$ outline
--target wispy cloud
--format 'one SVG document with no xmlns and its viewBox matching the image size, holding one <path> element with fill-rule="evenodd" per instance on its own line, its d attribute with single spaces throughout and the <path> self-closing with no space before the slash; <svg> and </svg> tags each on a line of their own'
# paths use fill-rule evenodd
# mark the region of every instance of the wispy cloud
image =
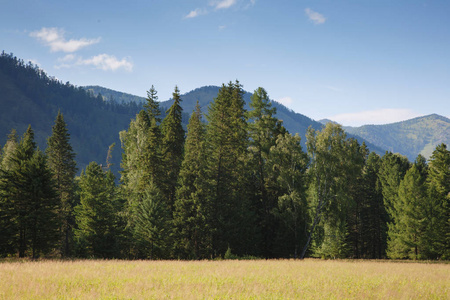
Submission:
<svg viewBox="0 0 450 300">
<path fill-rule="evenodd" d="M 275 101 L 287 107 L 288 107 L 293 103 L 293 99 L 290 97 L 282 97 L 284 98 L 280 98 L 276 100 Z"/>
<path fill-rule="evenodd" d="M 326 19 L 323 15 L 317 12 L 316 12 L 309 8 L 307 8 L 306 7 L 305 12 L 309 19 L 310 20 L 316 25 L 325 23 Z"/>
<path fill-rule="evenodd" d="M 209 7 L 201 8 L 196 8 L 195 10 L 191 10 L 188 14 L 183 17 L 183 19 L 190 19 L 194 18 L 211 13 L 212 11 L 216 11 L 228 9 L 234 6 L 236 6 L 238 10 L 244 10 L 248 9 L 256 4 L 256 0 L 211 0 L 207 3 Z"/>
<path fill-rule="evenodd" d="M 132 71 L 133 65 L 129 60 L 125 58 L 118 60 L 115 56 L 106 54 L 101 54 L 88 59 L 81 59 L 76 63 L 79 65 L 91 65 L 97 68 L 97 69 L 101 69 L 105 71 L 114 71 L 118 69 L 123 69 L 127 71 Z"/>
<path fill-rule="evenodd" d="M 93 39 L 89 39 L 83 38 L 77 40 L 75 39 L 66 40 L 64 36 L 65 36 L 65 30 L 58 28 L 48 28 L 44 27 L 40 30 L 31 32 L 30 36 L 37 39 L 42 42 L 47 46 L 49 46 L 52 52 L 59 52 L 59 51 L 71 53 L 80 50 L 80 49 L 99 42 L 100 38 Z"/>
<path fill-rule="evenodd" d="M 219 1 L 212 1 L 210 2 L 210 6 L 212 6 L 217 10 L 221 9 L 225 9 L 229 8 L 237 3 L 237 0 L 221 0 Z"/>
<path fill-rule="evenodd" d="M 184 17 L 186 19 L 198 17 L 198 16 L 207 14 L 208 13 L 207 10 L 198 8 L 194 10 L 193 10 L 188 14 Z"/>
<path fill-rule="evenodd" d="M 390 109 L 386 109 L 364 111 L 354 113 L 340 114 L 327 118 L 347 126 L 359 126 L 368 124 L 372 124 L 376 125 L 393 123 L 406 120 L 420 116 L 419 114 L 409 109 Z"/>
<path fill-rule="evenodd" d="M 55 68 L 69 68 L 77 66 L 92 66 L 98 69 L 106 71 L 115 71 L 121 69 L 126 71 L 131 72 L 133 68 L 133 63 L 126 58 L 122 58 L 121 60 L 117 59 L 115 56 L 106 54 L 100 54 L 86 59 L 72 55 L 67 55 L 64 57 L 58 59 L 59 65 L 55 66 Z"/>
</svg>

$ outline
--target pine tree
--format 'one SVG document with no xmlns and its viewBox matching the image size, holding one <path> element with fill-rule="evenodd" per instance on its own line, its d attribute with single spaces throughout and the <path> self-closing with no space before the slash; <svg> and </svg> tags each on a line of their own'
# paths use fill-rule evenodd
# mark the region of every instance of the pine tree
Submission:
<svg viewBox="0 0 450 300">
<path fill-rule="evenodd" d="M 209 107 L 207 131 L 207 170 L 210 183 L 212 207 L 213 233 L 213 248 L 216 255 L 223 255 L 229 246 L 238 255 L 252 252 L 254 232 L 253 216 L 249 215 L 249 199 L 246 188 L 247 173 L 246 164 L 248 142 L 242 86 L 237 82 L 222 86 L 217 96 Z"/>
<path fill-rule="evenodd" d="M 157 258 L 169 258 L 169 248 L 171 235 L 170 218 L 170 211 L 160 191 L 156 187 L 152 185 L 145 190 L 141 197 L 139 204 L 135 207 L 134 220 L 134 235 L 141 246 L 140 247 L 143 257 L 152 259 Z"/>
<path fill-rule="evenodd" d="M 162 191 L 169 207 L 172 211 L 175 200 L 175 192 L 179 173 L 183 157 L 183 149 L 185 134 L 182 124 L 182 109 L 180 105 L 181 102 L 180 93 L 176 85 L 173 95 L 173 99 L 174 101 L 171 107 L 167 110 L 166 115 L 161 125 L 162 133 L 163 137 L 162 142 L 162 151 L 164 170 L 164 178 L 162 187 Z"/>
<path fill-rule="evenodd" d="M 116 226 L 118 219 L 118 213 L 120 207 L 115 196 L 115 190 L 114 177 L 111 172 L 104 172 L 101 166 L 92 161 L 81 174 L 79 180 L 80 203 L 75 208 L 75 218 L 76 222 L 75 237 L 78 244 L 77 255 L 87 257 L 112 258 L 118 256 L 117 241 L 117 234 L 118 230 Z"/>
<path fill-rule="evenodd" d="M 276 112 L 276 108 L 272 107 L 269 97 L 266 91 L 260 87 L 254 91 L 249 105 L 251 109 L 247 114 L 248 121 L 249 143 L 249 152 L 250 156 L 249 163 L 249 167 L 252 171 L 251 186 L 253 186 L 254 194 L 253 206 L 258 218 L 258 227 L 260 228 L 262 239 L 262 254 L 268 258 L 274 256 L 275 239 L 277 230 L 276 221 L 272 211 L 277 207 L 279 192 L 279 187 L 272 183 L 276 181 L 275 175 L 267 165 L 267 161 L 270 159 L 269 155 L 270 149 L 275 145 L 279 135 L 283 135 L 286 131 L 281 122 L 275 116 Z"/>
<path fill-rule="evenodd" d="M 68 133 L 67 126 L 62 115 L 59 111 L 52 129 L 52 135 L 48 139 L 46 153 L 48 156 L 48 163 L 53 175 L 53 179 L 56 185 L 60 205 L 60 209 L 58 213 L 61 225 L 60 232 L 60 253 L 62 257 L 66 257 L 70 255 L 72 246 L 72 231 L 74 223 L 73 215 L 74 199 L 74 180 L 76 172 L 76 168 L 75 155 L 70 144 L 70 134 Z"/>
<path fill-rule="evenodd" d="M 155 119 L 157 125 L 161 122 L 160 115 L 161 113 L 159 107 L 157 92 L 153 85 L 152 85 L 150 89 L 147 93 L 146 104 L 144 105 L 144 109 L 145 109 L 148 115 L 150 120 Z"/>
<path fill-rule="evenodd" d="M 26 165 L 25 174 L 21 174 L 22 180 L 20 186 L 28 199 L 28 205 L 27 224 L 29 235 L 32 258 L 36 258 L 43 254 L 49 253 L 57 244 L 59 239 L 58 230 L 60 226 L 60 221 L 57 214 L 60 205 L 53 179 L 52 173 L 48 167 L 45 154 L 38 149 L 34 153 L 31 159 Z"/>
<path fill-rule="evenodd" d="M 7 242 L 8 250 L 18 250 L 19 257 L 24 257 L 30 254 L 34 258 L 47 253 L 53 248 L 57 240 L 56 228 L 60 225 L 54 211 L 59 209 L 50 170 L 48 169 L 45 155 L 36 146 L 34 140 L 34 133 L 30 125 L 19 143 L 15 143 L 16 138 L 14 133 L 8 142 L 8 148 L 3 159 L 0 179 L 2 202 L 7 213 L 8 223 L 5 232 L 13 239 Z"/>
<path fill-rule="evenodd" d="M 392 214 L 392 220 L 390 224 L 388 233 L 389 237 L 387 253 L 390 258 L 409 258 L 418 259 L 422 254 L 423 239 L 425 235 L 426 221 L 424 217 L 426 196 L 425 178 L 421 173 L 415 163 L 406 173 L 399 185 L 397 201 L 393 202 L 393 206 L 391 210 Z"/>
<path fill-rule="evenodd" d="M 381 183 L 378 177 L 379 170 L 381 166 L 381 159 L 376 153 L 371 152 L 366 160 L 360 185 L 361 191 L 360 224 L 358 230 L 358 234 L 360 238 L 360 258 L 370 258 L 372 259 L 385 257 L 387 234 L 387 214 L 384 206 Z"/>
<path fill-rule="evenodd" d="M 174 224 L 176 231 L 175 247 L 178 255 L 184 258 L 204 259 L 211 257 L 212 253 L 211 237 L 211 208 L 206 174 L 205 153 L 205 126 L 202 121 L 202 114 L 198 101 L 196 107 L 190 118 L 187 128 L 187 135 L 184 147 L 184 158 L 181 168 L 179 178 L 179 184 L 176 193 L 176 198 L 174 216 Z"/>
<path fill-rule="evenodd" d="M 435 259 L 450 259 L 450 152 L 445 144 L 440 144 L 435 149 L 430 159 L 429 168 L 429 175 L 427 179 L 428 191 L 428 201 L 426 208 L 428 226 L 426 231 L 427 241 L 426 255 L 430 258 Z"/>
<path fill-rule="evenodd" d="M 16 131 L 13 129 L 9 135 L 6 143 L 2 150 L 2 159 L 0 163 L 0 226 L 1 230 L 0 239 L 0 257 L 15 253 L 17 245 L 17 225 L 14 208 L 13 195 L 13 187 L 9 184 L 8 173 L 15 167 L 12 158 L 18 146 L 18 139 Z"/>
</svg>

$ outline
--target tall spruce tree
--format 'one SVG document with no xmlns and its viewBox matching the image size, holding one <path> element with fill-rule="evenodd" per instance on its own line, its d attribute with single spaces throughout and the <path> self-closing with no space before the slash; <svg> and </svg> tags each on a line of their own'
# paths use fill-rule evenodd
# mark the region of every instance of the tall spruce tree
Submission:
<svg viewBox="0 0 450 300">
<path fill-rule="evenodd" d="M 17 250 L 20 257 L 31 256 L 35 258 L 47 253 L 54 247 L 57 240 L 56 228 L 60 225 L 54 212 L 59 208 L 50 171 L 47 166 L 45 154 L 35 147 L 34 133 L 30 125 L 20 141 L 15 147 L 14 136 L 9 141 L 8 147 L 12 152 L 7 151 L 2 164 L 0 180 L 2 203 L 5 207 L 9 221 L 5 231 L 13 240 L 7 243 L 8 250 Z"/>
<path fill-rule="evenodd" d="M 379 170 L 381 166 L 381 158 L 375 152 L 371 152 L 366 160 L 360 184 L 360 201 L 358 234 L 359 238 L 359 255 L 356 257 L 365 258 L 370 258 L 372 259 L 385 257 L 387 236 L 387 214 L 384 206 L 381 183 L 378 177 Z"/>
<path fill-rule="evenodd" d="M 226 85 L 222 85 L 217 96 L 209 107 L 207 130 L 207 170 L 210 181 L 211 199 L 212 203 L 213 237 L 212 242 L 215 255 L 223 255 L 229 247 L 237 254 L 244 254 L 253 251 L 253 241 L 254 233 L 253 218 L 250 214 L 248 192 L 246 188 L 247 173 L 246 164 L 248 142 L 242 86 L 237 82 Z"/>
<path fill-rule="evenodd" d="M 7 141 L 2 150 L 0 166 L 0 227 L 2 232 L 0 235 L 0 256 L 4 256 L 12 254 L 17 250 L 17 225 L 14 208 L 13 193 L 13 188 L 9 182 L 8 173 L 14 169 L 14 162 L 12 159 L 18 146 L 18 139 L 17 132 L 13 129 L 9 135 Z"/>
<path fill-rule="evenodd" d="M 58 112 L 52 131 L 52 135 L 48 139 L 46 153 L 48 156 L 48 164 L 53 174 L 53 179 L 55 183 L 60 204 L 58 213 L 60 220 L 60 253 L 62 257 L 66 257 L 70 256 L 72 249 L 73 231 L 74 219 L 73 215 L 74 201 L 74 181 L 76 170 L 75 154 L 70 143 L 70 135 L 63 117 L 62 113 Z"/>
<path fill-rule="evenodd" d="M 432 259 L 450 259 L 450 152 L 445 144 L 440 144 L 435 149 L 430 159 L 429 168 L 429 175 L 427 179 L 428 191 L 428 201 L 426 209 L 428 224 L 426 231 L 427 242 L 427 246 L 425 250 L 428 257 Z"/>
<path fill-rule="evenodd" d="M 426 222 L 425 217 L 426 189 L 425 182 L 426 178 L 419 170 L 415 163 L 406 173 L 399 185 L 397 201 L 393 202 L 391 221 L 389 225 L 388 236 L 389 234 L 387 253 L 390 258 L 399 259 L 408 258 L 419 259 L 422 255 L 422 248 L 424 245 L 423 240 L 425 236 L 425 232 Z"/>
<path fill-rule="evenodd" d="M 175 192 L 176 190 L 178 177 L 180 170 L 183 157 L 183 149 L 185 134 L 182 124 L 182 109 L 180 105 L 181 101 L 180 92 L 177 86 L 175 86 L 173 97 L 174 102 L 170 108 L 166 111 L 166 116 L 161 124 L 161 129 L 163 137 L 162 142 L 162 152 L 164 171 L 164 178 L 162 184 L 162 191 L 169 207 L 172 211 L 175 200 Z"/>
<path fill-rule="evenodd" d="M 139 256 L 147 249 L 140 249 L 139 237 L 135 236 L 136 216 L 138 206 L 141 204 L 145 191 L 152 187 L 161 188 L 165 179 L 162 152 L 162 138 L 159 115 L 160 115 L 159 106 L 157 100 L 156 91 L 153 86 L 148 92 L 147 102 L 144 106 L 146 110 L 142 110 L 136 115 L 136 119 L 131 121 L 128 130 L 120 132 L 120 136 L 123 152 L 122 156 L 121 187 L 123 197 L 126 201 L 125 208 L 125 219 L 127 220 L 128 238 L 131 252 L 131 256 Z"/>
<path fill-rule="evenodd" d="M 272 107 L 269 97 L 264 88 L 260 87 L 254 91 L 249 105 L 251 110 L 247 112 L 249 141 L 249 169 L 252 170 L 251 186 L 254 190 L 253 208 L 257 215 L 258 226 L 262 237 L 260 246 L 263 256 L 268 258 L 274 256 L 274 247 L 276 247 L 276 235 L 277 229 L 275 217 L 272 212 L 277 206 L 279 191 L 278 185 L 272 183 L 276 181 L 275 174 L 267 164 L 270 154 L 270 150 L 276 143 L 278 136 L 284 134 L 286 130 L 275 116 L 276 112 L 276 108 Z"/>
<path fill-rule="evenodd" d="M 211 207 L 208 188 L 208 178 L 206 177 L 205 132 L 205 126 L 202 120 L 202 113 L 198 102 L 189 120 L 187 128 L 187 135 L 184 147 L 184 157 L 179 176 L 179 184 L 176 193 L 176 198 L 174 216 L 176 255 L 185 258 L 191 258 L 196 259 L 203 258 L 208 258 L 212 256 Z"/>
</svg>

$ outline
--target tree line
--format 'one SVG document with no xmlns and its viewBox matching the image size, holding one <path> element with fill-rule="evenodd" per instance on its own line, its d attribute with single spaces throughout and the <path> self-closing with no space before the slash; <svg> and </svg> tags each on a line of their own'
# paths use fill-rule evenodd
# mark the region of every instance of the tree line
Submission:
<svg viewBox="0 0 450 300">
<path fill-rule="evenodd" d="M 192 113 L 186 131 L 183 127 L 180 91 L 175 87 L 172 104 L 162 120 L 156 91 L 153 85 L 147 93 L 147 102 L 125 131 L 120 132 L 122 158 L 119 185 L 111 169 L 111 144 L 105 165 L 92 161 L 78 176 L 69 133 L 62 114 L 58 113 L 44 152 L 35 145 L 33 131 L 30 126 L 21 139 L 13 129 L 0 155 L 0 256 L 37 257 L 41 256 L 143 259 L 210 259 L 223 257 L 300 258 L 306 257 L 343 258 L 449 259 L 450 152 L 444 144 L 438 145 L 428 161 L 420 154 L 413 164 L 404 156 L 388 152 L 381 157 L 345 134 L 340 125 L 329 123 L 320 130 L 309 129 L 306 138 L 306 150 L 302 149 L 299 136 L 289 133 L 278 118 L 266 91 L 262 88 L 255 89 L 247 112 L 244 107 L 242 84 L 237 81 L 223 84 L 205 115 L 198 104 Z"/>
</svg>

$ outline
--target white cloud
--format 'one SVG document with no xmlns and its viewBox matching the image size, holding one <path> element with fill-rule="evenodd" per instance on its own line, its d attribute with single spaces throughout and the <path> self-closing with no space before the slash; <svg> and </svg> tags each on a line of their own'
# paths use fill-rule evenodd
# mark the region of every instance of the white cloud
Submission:
<svg viewBox="0 0 450 300">
<path fill-rule="evenodd" d="M 406 120 L 420 116 L 419 114 L 409 109 L 378 109 L 380 110 L 363 111 L 354 113 L 340 114 L 327 118 L 347 126 L 360 126 L 368 124 L 372 124 L 376 125 L 393 123 Z"/>
<path fill-rule="evenodd" d="M 211 1 L 210 4 L 212 6 L 217 10 L 221 9 L 225 9 L 229 8 L 237 3 L 237 0 L 223 0 L 217 1 Z"/>
<path fill-rule="evenodd" d="M 226 29 L 226 25 L 220 25 L 219 28 L 219 30 L 223 30 Z"/>
<path fill-rule="evenodd" d="M 77 57 L 73 54 L 69 54 L 61 58 L 58 58 L 58 62 L 68 62 L 72 61 Z"/>
<path fill-rule="evenodd" d="M 47 46 L 49 46 L 52 52 L 60 52 L 58 51 L 67 52 L 75 52 L 82 48 L 99 42 L 101 38 L 91 39 L 87 39 L 83 38 L 76 40 L 74 39 L 66 40 L 64 36 L 66 32 L 62 29 L 58 28 L 47 28 L 43 27 L 41 30 L 32 32 L 31 31 L 30 36 L 35 38 L 41 41 Z"/>
<path fill-rule="evenodd" d="M 288 107 L 293 103 L 293 99 L 290 97 L 282 97 L 284 98 L 280 98 L 276 100 L 275 101 L 287 107 Z"/>
<path fill-rule="evenodd" d="M 309 8 L 307 8 L 306 7 L 305 12 L 309 19 L 310 20 L 316 25 L 325 23 L 326 19 L 323 15 L 317 12 L 316 12 Z"/>
<path fill-rule="evenodd" d="M 115 56 L 106 54 L 102 54 L 95 56 L 88 59 L 81 59 L 81 58 L 77 61 L 76 65 L 91 65 L 99 69 L 106 71 L 115 71 L 122 68 L 127 71 L 131 72 L 133 68 L 133 64 L 125 58 L 118 60 Z"/>
<path fill-rule="evenodd" d="M 207 10 L 198 8 L 192 11 L 187 15 L 184 17 L 185 19 L 198 17 L 198 16 L 207 14 Z"/>
</svg>

